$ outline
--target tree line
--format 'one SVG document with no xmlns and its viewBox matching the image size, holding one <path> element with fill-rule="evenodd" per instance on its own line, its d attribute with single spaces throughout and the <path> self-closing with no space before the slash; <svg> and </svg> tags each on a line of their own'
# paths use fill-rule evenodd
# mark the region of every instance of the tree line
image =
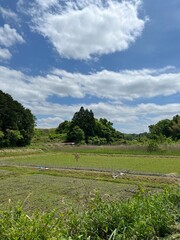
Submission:
<svg viewBox="0 0 180 240">
<path fill-rule="evenodd" d="M 74 142 L 77 144 L 96 144 L 94 145 L 106 144 L 136 142 L 140 142 L 142 143 L 153 140 L 157 143 L 161 143 L 168 140 L 171 141 L 180 141 L 180 115 L 173 116 L 172 120 L 166 119 L 160 121 L 153 125 L 149 125 L 149 132 L 142 133 L 138 134 L 126 134 L 116 130 L 113 126 L 113 123 L 104 118 L 96 119 L 92 110 L 84 109 L 83 105 L 77 113 L 76 111 L 70 121 L 66 120 L 59 124 L 55 131 L 55 134 L 50 134 L 50 139 L 62 139 L 66 142 Z M 0 147 L 26 146 L 30 144 L 34 134 L 35 126 L 35 118 L 29 109 L 24 108 L 23 105 L 13 99 L 9 94 L 5 93 L 0 90 Z M 35 135 L 37 132 L 35 130 Z M 58 137 L 61 136 L 62 138 Z"/>
<path fill-rule="evenodd" d="M 134 141 L 141 142 L 145 142 L 153 140 L 159 143 L 163 142 L 167 140 L 176 141 L 180 140 L 180 116 L 178 115 L 174 116 L 172 120 L 167 119 L 159 121 L 158 123 L 149 126 L 149 133 L 145 132 L 146 133 L 134 134 L 128 134 L 122 133 L 118 131 L 113 128 L 113 123 L 104 118 L 96 119 L 93 114 L 92 110 L 84 109 L 82 106 L 79 111 L 75 113 L 71 121 L 65 121 L 59 124 L 58 128 L 56 130 L 56 134 L 64 134 L 65 138 L 65 141 L 73 142 L 77 143 L 98 144 L 126 143 L 127 142 Z"/>
<path fill-rule="evenodd" d="M 79 111 L 75 113 L 71 121 L 67 121 L 67 120 L 59 124 L 58 128 L 56 129 L 56 133 L 59 134 L 65 134 L 65 140 L 71 142 L 79 143 L 96 144 L 108 144 L 112 143 L 121 139 L 123 139 L 123 134 L 113 128 L 113 123 L 104 118 L 96 119 L 92 110 L 84 109 L 84 107 L 81 107 Z"/>
<path fill-rule="evenodd" d="M 175 116 L 171 119 L 173 120 L 165 119 L 160 121 L 154 125 L 150 125 L 149 128 L 151 138 L 155 140 L 162 140 L 162 142 L 164 138 L 170 138 L 174 141 L 176 141 L 180 140 L 180 116 L 178 115 Z"/>
<path fill-rule="evenodd" d="M 180 115 L 173 116 L 172 120 L 166 119 L 160 121 L 153 125 L 149 125 L 149 132 L 147 132 L 136 134 L 127 134 L 120 132 L 113 128 L 113 124 L 105 118 L 96 119 L 93 114 L 92 110 L 84 109 L 82 106 L 79 111 L 75 113 L 71 121 L 66 121 L 60 123 L 56 130 L 56 134 L 64 134 L 65 138 L 65 141 L 73 142 L 78 143 L 99 144 L 125 143 L 134 141 L 144 143 L 142 142 L 147 142 L 152 140 L 158 142 L 156 143 L 161 143 L 168 140 L 171 141 L 180 141 Z"/>
</svg>

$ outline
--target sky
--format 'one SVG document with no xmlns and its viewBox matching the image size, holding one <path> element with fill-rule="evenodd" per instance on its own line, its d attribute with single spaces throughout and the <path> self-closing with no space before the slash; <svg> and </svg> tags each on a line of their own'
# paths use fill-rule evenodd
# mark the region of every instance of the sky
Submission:
<svg viewBox="0 0 180 240">
<path fill-rule="evenodd" d="M 0 0 L 0 89 L 9 94 L 16 100 L 20 102 L 24 107 L 29 108 L 36 117 L 37 128 L 56 128 L 63 120 L 71 120 L 75 112 L 79 111 L 81 106 L 94 112 L 96 118 L 106 118 L 113 123 L 114 128 L 124 133 L 139 133 L 148 131 L 148 126 L 154 124 L 163 119 L 170 119 L 180 113 L 180 0 L 159 0 L 153 1 L 143 0 L 32 0 Z"/>
</svg>

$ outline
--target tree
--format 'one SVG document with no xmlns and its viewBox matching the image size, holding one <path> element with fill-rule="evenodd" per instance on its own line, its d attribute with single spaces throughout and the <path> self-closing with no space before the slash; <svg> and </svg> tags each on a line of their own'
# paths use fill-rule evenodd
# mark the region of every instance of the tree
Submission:
<svg viewBox="0 0 180 240">
<path fill-rule="evenodd" d="M 67 134 L 67 141 L 74 142 L 77 144 L 82 142 L 85 138 L 85 136 L 84 131 L 78 126 L 76 126 L 72 128 Z"/>
<path fill-rule="evenodd" d="M 166 137 L 170 137 L 171 133 L 170 132 L 170 125 L 171 121 L 168 119 L 164 119 L 166 120 L 162 120 L 157 123 L 154 125 L 150 125 L 149 128 L 151 135 L 151 137 L 155 139 L 162 136 Z"/>
<path fill-rule="evenodd" d="M 175 115 L 177 116 L 174 116 L 171 122 L 170 127 L 170 132 L 173 140 L 179 140 L 180 138 L 180 117 L 179 115 Z"/>
<path fill-rule="evenodd" d="M 121 141 L 124 136 L 123 135 L 123 134 L 113 128 L 113 123 L 104 118 L 100 118 L 100 120 L 94 118 L 94 114 L 91 109 L 90 112 L 87 108 L 86 111 L 82 106 L 79 111 L 75 113 L 71 121 L 65 121 L 59 124 L 58 128 L 56 130 L 57 133 L 60 134 L 64 133 L 67 134 L 67 141 L 76 141 L 77 138 L 80 143 L 80 141 L 85 140 L 86 143 L 93 144 L 104 144 Z"/>
<path fill-rule="evenodd" d="M 113 128 L 113 123 L 112 123 L 106 119 L 104 118 L 100 118 L 100 120 L 97 120 L 96 118 L 95 135 L 97 135 L 99 138 L 106 139 L 106 143 L 111 143 L 117 141 L 118 141 L 123 138 L 123 134 L 117 131 Z"/>
<path fill-rule="evenodd" d="M 180 117 L 179 115 L 175 115 L 172 120 L 167 119 L 159 121 L 159 122 L 154 125 L 150 125 L 149 127 L 150 133 L 151 138 L 156 139 L 160 139 L 167 138 L 171 137 L 174 140 L 179 140 L 180 138 Z"/>
<path fill-rule="evenodd" d="M 85 135 L 85 139 L 86 143 L 88 142 L 88 138 L 92 136 L 94 136 L 95 122 L 94 114 L 93 113 L 91 109 L 90 112 L 87 108 L 86 111 L 82 106 L 79 111 L 80 112 L 76 112 L 73 117 L 71 123 L 71 129 L 77 126 L 82 129 Z"/>
<path fill-rule="evenodd" d="M 67 133 L 69 130 L 71 122 L 66 120 L 64 122 L 60 123 L 57 129 L 56 128 L 56 133 L 62 134 L 63 133 Z"/>
<path fill-rule="evenodd" d="M 13 99 L 9 94 L 4 93 L 0 90 L 0 124 L 1 140 L 0 145 L 1 147 L 16 146 L 24 146 L 30 144 L 33 135 L 35 123 L 35 117 L 34 117 L 29 109 L 25 109 L 20 103 L 14 100 Z"/>
</svg>

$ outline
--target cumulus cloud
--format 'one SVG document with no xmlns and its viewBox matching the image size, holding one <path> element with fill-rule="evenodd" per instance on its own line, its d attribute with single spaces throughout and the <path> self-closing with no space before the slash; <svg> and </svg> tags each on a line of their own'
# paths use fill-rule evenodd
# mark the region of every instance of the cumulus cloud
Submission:
<svg viewBox="0 0 180 240">
<path fill-rule="evenodd" d="M 9 60 L 11 57 L 12 56 L 8 49 L 2 48 L 0 48 L 0 60 Z"/>
<path fill-rule="evenodd" d="M 169 67 L 164 69 L 154 69 L 130 70 L 132 71 L 127 70 L 119 72 L 115 72 L 104 70 L 100 72 L 94 73 L 88 75 L 84 75 L 79 73 L 71 73 L 61 70 L 55 69 L 52 73 L 59 77 L 61 81 L 67 82 L 71 82 L 71 86 L 75 88 L 81 88 L 81 91 L 77 91 L 77 93 L 80 92 L 79 97 L 86 96 L 87 94 L 101 98 L 105 98 L 114 100 L 118 100 L 127 99 L 131 100 L 143 97 L 149 98 L 161 95 L 166 96 L 174 94 L 180 92 L 180 83 L 179 79 L 180 77 L 180 73 L 174 73 L 169 71 Z"/>
<path fill-rule="evenodd" d="M 12 28 L 7 24 L 3 24 L 5 25 L 2 27 L 0 27 L 0 45 L 7 47 L 9 47 L 17 43 L 23 43 L 25 42 L 22 36 L 18 33 L 17 33 L 16 29 Z"/>
<path fill-rule="evenodd" d="M 142 19 L 138 16 L 139 6 L 142 2 L 139 0 L 118 2 L 118 0 L 109 1 L 111 0 L 102 0 L 70 1 L 70 0 L 59 2 L 56 0 L 47 1 L 39 0 L 35 0 L 34 4 L 32 4 L 29 13 L 32 15 L 33 29 L 48 39 L 52 44 L 60 55 L 66 58 L 81 59 L 85 60 L 90 58 L 95 55 L 99 55 L 113 53 L 117 51 L 122 51 L 128 49 L 131 44 L 136 41 L 137 38 L 141 36 L 143 30 L 145 25 L 146 19 Z"/>
<path fill-rule="evenodd" d="M 56 127 L 62 120 L 70 120 L 75 112 L 79 110 L 82 104 L 85 108 L 92 109 L 97 118 L 104 117 L 108 119 L 114 123 L 115 127 L 124 132 L 140 132 L 148 130 L 147 126 L 153 124 L 165 116 L 170 118 L 179 112 L 180 107 L 180 103 L 175 103 L 160 105 L 151 102 L 151 97 L 158 96 L 164 96 L 180 92 L 180 82 L 179 84 L 180 73 L 171 68 L 167 67 L 163 69 L 147 69 L 130 71 L 114 72 L 104 71 L 87 75 L 76 73 L 71 73 L 61 70 L 55 69 L 44 76 L 31 76 L 19 71 L 2 66 L 0 66 L 0 82 L 1 90 L 10 94 L 17 100 L 21 102 L 25 106 L 31 109 L 34 114 L 38 116 L 38 127 Z M 61 104 L 61 99 L 68 96 L 75 98 L 81 98 L 81 104 L 68 104 L 70 105 Z M 126 98 L 132 99 L 139 98 L 139 103 L 141 98 L 149 99 L 149 103 L 143 103 L 131 105 L 123 103 Z M 92 98 L 92 103 L 86 104 L 86 95 L 100 98 L 99 102 L 93 103 L 93 97 Z M 59 103 L 53 103 L 48 100 L 50 96 L 56 96 Z"/>
<path fill-rule="evenodd" d="M 1 86 L 14 89 L 20 84 L 24 90 L 20 95 L 26 95 L 33 94 L 33 99 L 40 100 L 38 101 L 44 100 L 51 96 L 55 95 L 61 97 L 83 98 L 89 96 L 97 97 L 103 99 L 108 99 L 113 101 L 132 100 L 140 98 L 149 98 L 159 96 L 166 96 L 176 94 L 180 92 L 180 73 L 171 71 L 171 68 L 160 69 L 154 70 L 156 69 L 126 70 L 119 72 L 115 72 L 104 70 L 100 72 L 88 74 L 87 75 L 79 73 L 71 73 L 64 70 L 55 69 L 44 76 L 35 76 L 33 77 L 14 70 L 3 67 L 0 67 L 1 76 L 0 80 Z"/>
</svg>

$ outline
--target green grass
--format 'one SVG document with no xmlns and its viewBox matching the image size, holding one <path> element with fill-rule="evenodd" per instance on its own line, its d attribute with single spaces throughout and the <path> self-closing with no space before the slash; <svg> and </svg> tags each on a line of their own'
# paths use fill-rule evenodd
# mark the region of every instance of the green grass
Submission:
<svg viewBox="0 0 180 240">
<path fill-rule="evenodd" d="M 0 232 L 0 239 L 5 240 L 10 239 L 29 240 L 34 239 L 38 240 L 45 239 L 72 240 L 81 239 L 99 239 L 154 239 L 158 237 L 173 233 L 172 225 L 179 222 L 179 217 L 171 202 L 166 203 L 166 194 L 162 197 L 156 194 L 170 186 L 177 187 L 180 182 L 179 178 L 159 176 L 152 176 L 134 175 L 126 174 L 116 179 L 112 179 L 112 173 L 118 170 L 126 170 L 145 173 L 159 173 L 166 174 L 175 173 L 180 176 L 180 157 L 153 155 L 148 155 L 114 154 L 103 149 L 101 153 L 93 153 L 94 149 L 88 149 L 89 153 L 77 147 L 70 147 L 60 151 L 42 152 L 42 150 L 22 149 L 1 152 L 0 157 Z M 137 194 L 139 186 L 148 191 L 141 199 L 132 197 Z M 22 203 L 24 211 L 19 206 L 14 208 L 20 200 Z M 75 152 L 79 152 L 79 159 L 75 159 Z M 54 208 L 56 212 L 50 213 Z M 95 192 L 99 194 L 97 199 Z M 39 212 L 34 213 L 35 208 Z M 179 231 L 175 234 L 179 237 Z M 40 168 L 42 167 L 48 167 L 48 169 Z M 56 216 L 60 213 L 59 217 Z"/>
<path fill-rule="evenodd" d="M 44 213 L 37 211 L 30 214 L 22 210 L 24 205 L 20 204 L 14 207 L 10 205 L 6 210 L 0 212 L 0 240 L 30 240 L 34 239 L 39 240 L 73 240 L 86 240 L 111 240 L 138 239 L 136 240 L 168 239 L 179 239 L 180 233 L 177 227 L 180 223 L 180 217 L 179 213 L 180 207 L 180 192 L 177 188 L 175 189 L 166 190 L 159 193 L 152 194 L 142 189 L 131 199 L 127 201 L 112 201 L 108 202 L 103 200 L 98 194 L 89 195 L 85 207 L 80 211 L 72 207 L 59 212 L 55 211 L 48 213 Z"/>
<path fill-rule="evenodd" d="M 27 148 L 23 147 L 25 148 L 17 148 L 1 149 L 0 152 L 0 157 L 8 157 L 23 156 L 38 154 L 44 152 L 40 149 L 31 149 Z"/>
<path fill-rule="evenodd" d="M 26 205 L 28 209 L 33 209 L 37 207 L 43 210 L 47 209 L 51 209 L 62 204 L 62 199 L 66 199 L 67 202 L 74 203 L 76 202 L 76 196 L 81 196 L 85 194 L 85 192 L 92 192 L 94 188 L 103 194 L 106 193 L 113 196 L 115 198 L 125 198 L 131 196 L 136 190 L 138 185 L 140 184 L 147 188 L 155 188 L 153 189 L 163 188 L 170 184 L 179 185 L 179 178 L 166 177 L 125 175 L 117 179 L 112 179 L 112 172 L 119 170 L 126 170 L 145 173 L 160 173 L 164 174 L 175 173 L 180 175 L 180 157 L 151 156 L 139 155 L 141 156 L 116 154 L 95 154 L 91 153 L 87 154 L 81 153 L 79 159 L 76 160 L 73 152 L 48 152 L 44 153 L 36 151 L 32 153 L 32 149 L 28 156 L 28 151 L 23 152 L 22 156 L 13 156 L 11 151 L 8 157 L 8 150 L 5 157 L 0 157 L 0 201 L 4 207 L 8 202 L 8 198 L 14 201 L 23 200 L 30 194 Z M 71 170 L 61 170 L 61 168 L 71 168 Z M 41 167 L 48 167 L 49 169 L 41 169 Z M 103 170 L 108 172 L 98 172 L 98 170 Z M 80 171 L 74 169 L 85 169 Z M 89 170 L 96 169 L 97 172 Z"/>
<path fill-rule="evenodd" d="M 153 191 L 158 191 L 172 185 L 176 186 L 179 185 L 179 179 L 170 177 L 145 176 L 131 175 L 126 174 L 116 179 L 112 179 L 112 172 L 100 172 L 76 170 L 58 170 L 52 169 L 42 170 L 37 168 L 12 166 L 0 166 L 0 207 L 5 208 L 8 204 L 10 198 L 13 203 L 20 201 L 25 201 L 25 209 L 31 211 L 37 208 L 42 211 L 49 211 L 55 208 L 63 208 L 70 204 L 82 207 L 85 201 L 86 201 L 85 196 L 91 194 L 95 190 L 99 192 L 101 196 L 105 196 L 114 199 L 127 199 L 135 194 L 140 184 L 144 188 Z"/>
<path fill-rule="evenodd" d="M 140 172 L 151 173 L 161 173 L 166 174 L 171 173 L 175 173 L 180 175 L 180 157 L 151 156 L 135 156 L 117 155 L 101 154 L 103 155 L 97 154 L 81 154 L 77 162 L 72 153 L 57 152 L 55 153 L 48 153 L 31 156 L 16 157 L 10 158 L 1 158 L 0 164 L 15 165 L 25 165 L 53 167 L 60 167 L 89 168 L 98 169 L 121 170 L 127 170 Z"/>
<path fill-rule="evenodd" d="M 137 189 L 137 182 L 135 181 L 130 184 L 126 181 L 118 182 L 113 182 L 111 177 L 103 174 L 81 173 L 74 171 L 62 171 L 58 172 L 54 171 L 41 171 L 34 169 L 28 168 L 6 167 L 0 167 L 0 205 L 1 209 L 7 206 L 10 198 L 13 203 L 25 200 L 25 208 L 28 210 L 32 210 L 37 208 L 42 211 L 51 210 L 55 208 L 61 209 L 59 208 L 65 207 L 69 204 L 73 204 L 77 206 L 81 205 L 82 206 L 85 200 L 84 196 L 89 194 L 96 190 L 102 195 L 111 196 L 113 199 L 126 198 L 133 195 L 133 194 Z"/>
</svg>

